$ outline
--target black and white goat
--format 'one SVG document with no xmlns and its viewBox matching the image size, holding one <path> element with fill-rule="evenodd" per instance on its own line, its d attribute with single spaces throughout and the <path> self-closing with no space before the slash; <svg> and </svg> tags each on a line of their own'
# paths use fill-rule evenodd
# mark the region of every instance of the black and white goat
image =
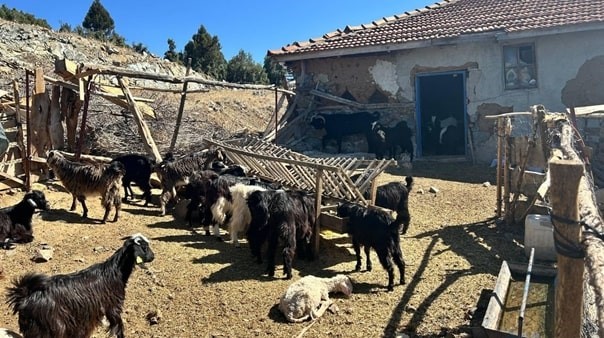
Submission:
<svg viewBox="0 0 604 338">
<path fill-rule="evenodd" d="M 405 185 L 401 182 L 391 182 L 377 187 L 375 205 L 395 211 L 396 211 L 397 215 L 396 219 L 397 223 L 402 224 L 401 234 L 405 234 L 407 232 L 411 219 L 408 206 L 409 193 L 413 186 L 413 176 L 409 176 L 405 178 Z M 367 199 L 370 197 L 369 192 L 365 192 L 363 196 Z"/>
<path fill-rule="evenodd" d="M 372 271 L 372 264 L 370 258 L 370 249 L 373 248 L 376 252 L 381 264 L 388 273 L 388 283 L 387 290 L 392 292 L 394 283 L 394 271 L 392 259 L 398 267 L 400 274 L 400 284 L 405 284 L 405 266 L 400 245 L 399 229 L 400 225 L 389 213 L 383 210 L 373 208 L 369 208 L 353 203 L 348 202 L 337 205 L 337 216 L 348 218 L 348 233 L 351 237 L 357 261 L 355 270 L 360 272 L 362 264 L 361 260 L 360 247 L 363 246 L 367 261 L 366 266 L 368 271 Z"/>
<path fill-rule="evenodd" d="M 172 199 L 176 197 L 176 187 L 187 184 L 191 175 L 195 172 L 209 169 L 212 162 L 216 160 L 224 161 L 224 153 L 218 148 L 208 148 L 196 153 L 175 159 L 171 153 L 166 155 L 162 162 L 156 165 L 154 169 L 161 181 L 162 191 L 160 198 L 161 215 L 166 215 L 166 204 Z"/>
<path fill-rule="evenodd" d="M 370 144 L 370 152 L 374 152 L 376 154 L 376 158 L 381 159 L 387 156 L 391 158 L 397 159 L 399 148 L 401 153 L 408 153 L 410 157 L 410 161 L 413 161 L 413 152 L 412 131 L 408 126 L 406 121 L 400 121 L 393 127 L 385 127 L 376 121 L 372 125 L 372 135 L 369 136 L 368 140 Z"/>
<path fill-rule="evenodd" d="M 43 210 L 48 210 L 48 204 L 43 192 L 38 190 L 33 190 L 30 192 L 26 193 L 21 201 L 15 205 L 0 209 L 0 244 L 4 247 L 10 246 L 11 243 L 27 243 L 32 241 L 34 237 L 33 235 L 32 220 L 33 215 L 36 209 Z"/>
<path fill-rule="evenodd" d="M 320 113 L 316 114 L 311 118 L 310 123 L 315 129 L 325 129 L 325 134 L 322 139 L 322 150 L 324 150 L 329 140 L 336 140 L 337 144 L 337 152 L 342 153 L 342 140 L 344 136 L 356 134 L 363 134 L 368 138 L 371 131 L 371 124 L 379 119 L 381 113 L 377 112 L 358 112 L 356 113 L 347 114 L 341 113 L 328 114 Z"/>
<path fill-rule="evenodd" d="M 144 206 L 147 206 L 151 201 L 151 189 L 150 178 L 155 164 L 155 160 L 148 157 L 148 156 L 136 154 L 127 154 L 115 158 L 112 160 L 122 163 L 125 169 L 125 174 L 122 180 L 125 194 L 124 201 L 125 202 L 129 199 L 127 198 L 134 199 L 134 194 L 131 187 L 131 182 L 134 182 L 143 192 L 143 197 L 145 201 Z"/>
<path fill-rule="evenodd" d="M 274 276 L 275 266 L 275 254 L 280 242 L 284 244 L 283 252 L 284 272 L 289 280 L 292 276 L 292 263 L 296 253 L 312 259 L 311 240 L 314 232 L 315 222 L 315 213 L 314 198 L 302 191 L 295 190 L 291 191 L 275 190 L 277 191 L 255 191 L 248 198 L 248 206 L 251 216 L 251 221 L 247 232 L 247 236 L 252 255 L 256 257 L 258 263 L 262 263 L 261 254 L 261 248 L 264 242 L 268 240 L 267 258 L 268 262 L 266 272 L 270 277 Z"/>
<path fill-rule="evenodd" d="M 153 261 L 154 254 L 149 245 L 149 241 L 142 235 L 137 234 L 126 239 L 122 247 L 104 262 L 95 264 L 83 270 L 69 274 L 49 276 L 43 274 L 29 273 L 14 281 L 13 286 L 7 289 L 7 302 L 12 308 L 14 314 L 18 314 L 20 331 L 26 337 L 49 338 L 71 338 L 75 337 L 86 338 L 91 336 L 95 328 L 101 323 L 103 316 L 109 321 L 109 332 L 119 338 L 124 338 L 124 327 L 121 317 L 125 296 L 126 285 L 135 265 Z"/>
<path fill-rule="evenodd" d="M 104 217 L 101 222 L 106 223 L 112 204 L 116 209 L 113 221 L 117 222 L 121 206 L 120 188 L 125 172 L 125 167 L 119 162 L 112 162 L 108 164 L 87 164 L 68 160 L 60 153 L 56 151 L 50 151 L 47 158 L 47 163 L 54 173 L 61 181 L 63 185 L 73 196 L 72 203 L 70 210 L 73 211 L 76 209 L 76 199 L 81 203 L 83 210 L 83 217 L 88 218 L 88 209 L 85 202 L 87 196 L 101 195 L 102 199 L 102 204 L 105 209 Z"/>
</svg>

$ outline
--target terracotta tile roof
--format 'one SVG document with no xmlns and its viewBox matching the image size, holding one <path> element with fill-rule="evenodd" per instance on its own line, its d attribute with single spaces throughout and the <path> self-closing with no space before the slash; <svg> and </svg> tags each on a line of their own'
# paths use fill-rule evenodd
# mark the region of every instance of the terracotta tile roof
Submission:
<svg viewBox="0 0 604 338">
<path fill-rule="evenodd" d="M 597 22 L 604 23 L 604 0 L 445 0 L 429 6 L 399 15 L 382 18 L 371 23 L 357 26 L 350 26 L 305 42 L 296 42 L 276 50 L 269 51 L 269 55 L 277 56 L 326 51 L 334 51 L 339 49 L 389 45 L 452 38 L 474 33 L 501 32 L 509 33 L 571 25 Z"/>
</svg>

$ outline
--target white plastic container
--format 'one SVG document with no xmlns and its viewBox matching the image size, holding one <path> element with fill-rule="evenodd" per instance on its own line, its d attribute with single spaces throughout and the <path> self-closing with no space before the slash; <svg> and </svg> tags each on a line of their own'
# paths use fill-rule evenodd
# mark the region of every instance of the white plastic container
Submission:
<svg viewBox="0 0 604 338">
<path fill-rule="evenodd" d="M 557 257 L 555 252 L 553 225 L 548 215 L 532 214 L 526 215 L 525 224 L 525 229 L 524 244 L 526 257 L 530 256 L 531 248 L 535 248 L 534 258 L 539 260 L 552 261 L 556 261 Z"/>
</svg>

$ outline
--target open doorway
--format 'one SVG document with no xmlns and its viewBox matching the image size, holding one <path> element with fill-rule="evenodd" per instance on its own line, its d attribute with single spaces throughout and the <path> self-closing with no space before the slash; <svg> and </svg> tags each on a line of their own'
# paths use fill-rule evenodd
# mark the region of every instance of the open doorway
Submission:
<svg viewBox="0 0 604 338">
<path fill-rule="evenodd" d="M 465 71 L 460 71 L 442 73 L 420 74 L 416 77 L 416 116 L 418 136 L 417 143 L 417 152 L 420 157 L 443 155 L 466 155 L 466 114 Z"/>
</svg>

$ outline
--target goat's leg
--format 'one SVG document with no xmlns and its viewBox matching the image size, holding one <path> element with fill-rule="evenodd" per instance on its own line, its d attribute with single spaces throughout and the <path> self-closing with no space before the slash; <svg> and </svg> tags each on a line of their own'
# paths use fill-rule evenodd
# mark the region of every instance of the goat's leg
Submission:
<svg viewBox="0 0 604 338">
<path fill-rule="evenodd" d="M 400 246 L 400 244 L 396 243 L 392 249 L 392 254 L 394 262 L 397 266 L 399 270 L 400 276 L 400 283 L 401 285 L 405 284 L 405 264 L 404 260 Z"/>
<path fill-rule="evenodd" d="M 361 258 L 360 248 L 360 244 L 357 240 L 353 238 L 353 240 L 352 240 L 355 253 L 357 262 L 355 267 L 355 271 L 357 271 L 357 272 L 361 270 L 362 263 Z"/>
<path fill-rule="evenodd" d="M 77 198 L 75 194 L 72 194 L 72 204 L 70 208 L 70 211 L 75 211 L 76 209 L 76 198 Z"/>
<path fill-rule="evenodd" d="M 88 209 L 85 202 L 85 196 L 78 196 L 77 198 L 81 204 L 83 209 L 83 213 L 82 217 L 85 218 L 89 217 L 88 216 Z"/>
<path fill-rule="evenodd" d="M 171 198 L 171 189 L 168 189 L 164 188 L 160 197 L 160 208 L 161 210 L 160 215 L 163 216 L 166 214 L 166 207 L 167 203 Z"/>
<path fill-rule="evenodd" d="M 118 220 L 121 209 L 121 203 L 119 199 L 120 198 L 116 196 L 115 201 L 114 199 L 115 215 L 113 221 L 113 222 L 117 222 Z"/>
<path fill-rule="evenodd" d="M 109 326 L 110 334 L 114 335 L 118 338 L 124 338 L 124 328 L 123 321 L 122 321 L 120 313 L 118 313 L 116 309 L 111 311 L 106 312 L 107 321 L 108 320 L 110 325 Z"/>
<path fill-rule="evenodd" d="M 277 248 L 278 242 L 277 233 L 273 233 L 269 236 L 269 240 L 267 254 L 267 266 L 266 273 L 269 277 L 273 277 L 274 276 L 275 268 L 275 253 Z"/>
<path fill-rule="evenodd" d="M 142 182 L 144 183 L 140 186 L 143 191 L 143 197 L 145 201 L 144 206 L 146 207 L 150 203 L 152 198 L 152 194 L 151 192 L 152 188 L 149 182 L 148 181 L 146 182 Z"/>
<path fill-rule="evenodd" d="M 394 291 L 394 270 L 389 251 L 387 247 L 380 247 L 375 249 L 381 264 L 388 273 L 388 282 L 387 291 Z"/>
<path fill-rule="evenodd" d="M 286 279 L 291 279 L 292 277 L 293 260 L 295 255 L 296 250 L 296 246 L 295 231 L 289 234 L 290 238 L 287 239 L 287 244 L 283 250 L 283 266 L 284 272 L 286 276 Z M 293 228 L 295 227 L 295 224 L 291 224 L 290 227 Z"/>
<path fill-rule="evenodd" d="M 364 250 L 366 257 L 366 265 L 367 271 L 372 271 L 372 263 L 370 257 L 370 253 L 371 247 L 367 245 L 364 246 Z"/>
</svg>

